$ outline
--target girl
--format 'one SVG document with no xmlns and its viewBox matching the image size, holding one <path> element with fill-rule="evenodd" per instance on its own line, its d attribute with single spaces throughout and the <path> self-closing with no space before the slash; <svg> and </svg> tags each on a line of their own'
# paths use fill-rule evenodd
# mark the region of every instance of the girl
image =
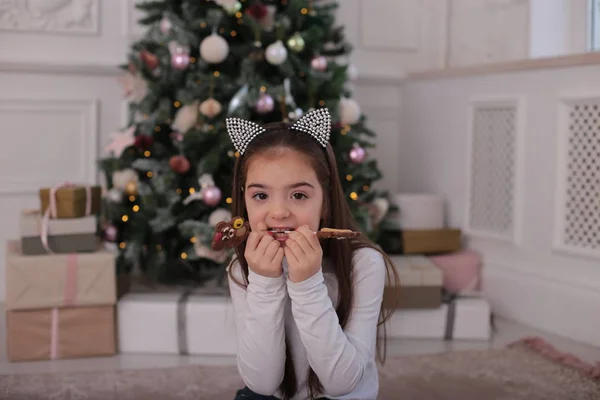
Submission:
<svg viewBox="0 0 600 400">
<path fill-rule="evenodd" d="M 235 118 L 226 120 L 228 132 L 240 155 L 235 163 L 234 172 L 232 213 L 246 218 L 252 230 L 246 242 L 235 248 L 236 256 L 228 268 L 231 296 L 237 320 L 238 346 L 237 365 L 246 387 L 238 391 L 236 399 L 310 399 L 321 398 L 376 399 L 378 392 L 378 371 L 375 361 L 378 327 L 388 318 L 382 306 L 383 290 L 392 273 L 397 283 L 396 272 L 388 258 L 363 236 L 352 240 L 324 240 L 321 244 L 313 233 L 323 227 L 358 230 L 344 196 L 332 148 L 328 142 L 331 124 L 328 109 L 319 109 L 307 114 L 293 125 L 275 123 L 262 127 L 249 121 Z M 273 234 L 272 229 L 292 231 L 288 234 Z"/>
</svg>

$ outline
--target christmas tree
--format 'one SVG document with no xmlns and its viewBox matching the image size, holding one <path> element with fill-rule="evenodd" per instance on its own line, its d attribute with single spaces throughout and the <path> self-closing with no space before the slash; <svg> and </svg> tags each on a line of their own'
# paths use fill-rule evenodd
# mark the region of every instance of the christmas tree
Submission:
<svg viewBox="0 0 600 400">
<path fill-rule="evenodd" d="M 138 22 L 147 27 L 145 36 L 131 45 L 121 80 L 129 101 L 129 124 L 115 134 L 106 149 L 108 154 L 101 162 L 108 189 L 104 197 L 104 240 L 116 243 L 119 250 L 117 265 L 119 271 L 128 271 L 137 266 L 158 282 L 171 282 L 182 278 L 204 279 L 222 271 L 231 254 L 211 251 L 210 246 L 214 225 L 229 218 L 230 191 L 235 153 L 225 126 L 226 117 L 241 117 L 260 124 L 275 121 L 294 121 L 309 110 L 324 107 L 329 108 L 333 123 L 330 142 L 334 148 L 349 204 L 364 233 L 376 241 L 380 234 L 379 224 L 388 207 L 383 195 L 372 189 L 372 183 L 382 177 L 375 160 L 369 159 L 366 149 L 373 146 L 375 135 L 366 125 L 366 121 L 349 89 L 353 71 L 348 62 L 351 46 L 345 41 L 343 27 L 335 25 L 336 2 L 301 0 L 164 0 L 137 3 L 146 16 Z"/>
</svg>

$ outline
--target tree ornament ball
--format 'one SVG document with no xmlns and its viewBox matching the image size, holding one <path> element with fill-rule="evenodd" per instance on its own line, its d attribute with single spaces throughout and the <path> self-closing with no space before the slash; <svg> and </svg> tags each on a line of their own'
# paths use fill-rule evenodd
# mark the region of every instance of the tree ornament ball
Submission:
<svg viewBox="0 0 600 400">
<path fill-rule="evenodd" d="M 290 49 L 295 52 L 299 52 L 303 51 L 305 46 L 305 42 L 303 38 L 299 33 L 295 33 L 293 36 L 288 39 L 287 44 Z"/>
<path fill-rule="evenodd" d="M 213 32 L 212 34 L 203 39 L 200 45 L 200 54 L 203 60 L 209 63 L 215 64 L 220 63 L 226 59 L 229 52 L 229 46 L 226 40 L 221 36 Z"/>
<path fill-rule="evenodd" d="M 366 150 L 362 147 L 358 145 L 356 145 L 350 150 L 349 155 L 349 157 L 352 163 L 359 164 L 363 163 L 365 161 L 366 157 Z"/>
<path fill-rule="evenodd" d="M 234 4 L 230 1 L 226 2 L 226 4 L 222 4 L 222 7 L 228 14 L 233 15 L 242 9 L 242 4 L 238 1 L 237 0 Z"/>
<path fill-rule="evenodd" d="M 279 65 L 283 63 L 287 58 L 287 50 L 281 41 L 282 40 L 278 40 L 268 46 L 265 52 L 265 58 L 270 64 L 275 65 Z"/>
<path fill-rule="evenodd" d="M 328 63 L 326 57 L 322 56 L 315 56 L 311 61 L 311 66 L 314 70 L 321 71 L 325 71 L 327 68 Z"/>
<path fill-rule="evenodd" d="M 219 114 L 222 110 L 222 106 L 220 102 L 213 98 L 209 98 L 201 103 L 199 107 L 199 110 L 201 114 L 209 118 L 213 118 Z"/>
<path fill-rule="evenodd" d="M 123 192 L 119 189 L 115 187 L 114 187 L 107 191 L 106 195 L 105 195 L 107 200 L 112 203 L 121 203 L 123 199 Z"/>
<path fill-rule="evenodd" d="M 342 98 L 339 104 L 339 108 L 340 122 L 344 125 L 352 125 L 357 123 L 360 119 L 361 114 L 361 110 L 359 105 L 356 101 L 352 99 Z"/>
<path fill-rule="evenodd" d="M 189 64 L 190 60 L 189 53 L 185 52 L 176 52 L 171 55 L 171 64 L 173 68 L 179 70 L 183 70 L 187 68 Z"/>
<path fill-rule="evenodd" d="M 221 191 L 217 186 L 213 186 L 202 189 L 202 199 L 204 203 L 208 206 L 214 207 L 214 206 L 218 205 L 220 201 L 222 196 Z"/>
<path fill-rule="evenodd" d="M 188 172 L 190 168 L 190 163 L 188 159 L 184 156 L 182 155 L 175 155 L 177 156 L 172 156 L 169 161 L 169 165 L 170 167 L 175 173 L 180 174 L 184 174 Z"/>
<path fill-rule="evenodd" d="M 273 111 L 274 107 L 274 101 L 271 95 L 265 93 L 261 93 L 258 100 L 256 104 L 256 111 L 261 114 L 265 114 L 270 112 Z"/>
</svg>

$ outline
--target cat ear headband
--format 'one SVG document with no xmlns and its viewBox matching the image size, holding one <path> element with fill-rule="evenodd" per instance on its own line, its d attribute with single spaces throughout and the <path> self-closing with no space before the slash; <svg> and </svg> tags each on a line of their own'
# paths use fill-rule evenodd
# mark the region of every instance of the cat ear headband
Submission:
<svg viewBox="0 0 600 400">
<path fill-rule="evenodd" d="M 306 114 L 292 125 L 291 129 L 308 134 L 315 138 L 321 146 L 326 147 L 328 141 L 330 136 L 331 124 L 331 118 L 328 109 L 322 108 L 311 111 Z M 239 118 L 226 118 L 226 127 L 235 148 L 242 156 L 247 147 L 253 139 L 267 131 L 264 128 L 251 121 Z"/>
</svg>

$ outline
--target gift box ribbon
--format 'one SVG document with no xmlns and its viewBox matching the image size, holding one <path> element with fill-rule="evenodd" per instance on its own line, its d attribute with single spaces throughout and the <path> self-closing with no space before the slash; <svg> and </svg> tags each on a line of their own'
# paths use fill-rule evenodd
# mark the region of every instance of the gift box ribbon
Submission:
<svg viewBox="0 0 600 400">
<path fill-rule="evenodd" d="M 49 205 L 44 213 L 41 232 L 41 240 L 45 250 L 49 253 L 53 253 L 49 246 L 48 241 L 49 218 L 57 218 L 56 192 L 62 188 L 72 188 L 76 187 L 72 182 L 65 181 L 50 188 L 49 195 Z M 85 214 L 86 216 L 91 214 L 92 199 L 91 198 L 91 186 L 85 186 L 86 192 Z"/>
<path fill-rule="evenodd" d="M 456 316 L 456 302 L 458 299 L 473 298 L 479 298 L 480 296 L 476 294 L 469 295 L 465 295 L 453 293 L 444 292 L 442 302 L 446 304 L 447 308 L 445 328 L 444 340 L 453 340 Z M 490 318 L 490 323 L 492 327 L 492 331 L 495 331 L 493 313 Z"/>
<path fill-rule="evenodd" d="M 178 299 L 177 308 L 177 330 L 178 350 L 180 355 L 189 355 L 188 340 L 187 317 L 186 308 L 189 297 L 193 294 L 213 295 L 226 296 L 228 291 L 223 287 L 208 288 L 200 287 L 191 287 L 183 290 Z"/>
<path fill-rule="evenodd" d="M 59 325 L 59 308 L 52 308 L 51 313 L 51 324 L 50 347 L 50 359 L 55 361 L 58 357 L 58 347 Z"/>
</svg>

